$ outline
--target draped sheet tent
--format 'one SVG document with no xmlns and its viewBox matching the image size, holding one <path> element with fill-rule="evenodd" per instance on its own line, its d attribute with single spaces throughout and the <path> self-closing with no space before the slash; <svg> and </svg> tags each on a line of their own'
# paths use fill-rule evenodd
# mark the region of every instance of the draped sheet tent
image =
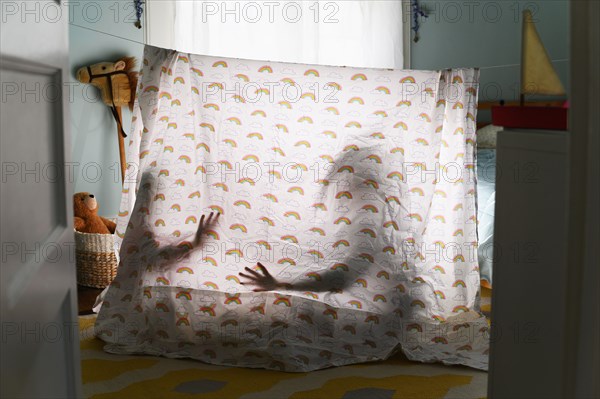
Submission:
<svg viewBox="0 0 600 399">
<path fill-rule="evenodd" d="M 95 326 L 98 336 L 109 344 L 104 349 L 114 353 L 139 353 L 198 359 L 207 363 L 299 371 L 384 359 L 401 348 L 410 359 L 487 368 L 488 323 L 479 312 L 475 179 L 475 124 L 478 70 L 411 71 L 317 66 L 201 56 L 146 46 L 128 150 L 130 161 L 117 228 L 121 261 L 117 276 L 108 289 Z M 238 273 L 260 261 L 277 278 L 300 288 L 257 293 L 249 286 L 239 284 Z M 201 214 L 221 212 L 218 224 L 210 227 L 200 248 L 192 246 Z"/>
</svg>

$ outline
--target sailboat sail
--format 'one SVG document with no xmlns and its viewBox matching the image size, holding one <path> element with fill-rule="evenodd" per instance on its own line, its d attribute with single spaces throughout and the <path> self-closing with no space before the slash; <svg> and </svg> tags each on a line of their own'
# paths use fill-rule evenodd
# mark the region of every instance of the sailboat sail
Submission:
<svg viewBox="0 0 600 399">
<path fill-rule="evenodd" d="M 525 10 L 523 14 L 521 86 L 520 106 L 498 106 L 492 107 L 492 121 L 494 125 L 510 128 L 568 130 L 568 108 L 563 106 L 536 106 L 532 103 L 525 104 L 525 95 L 552 95 L 561 96 L 565 95 L 565 90 L 542 43 L 537 31 L 530 10 Z"/>
<path fill-rule="evenodd" d="M 565 95 L 565 90 L 560 80 L 536 29 L 530 10 L 525 10 L 524 15 L 522 45 L 522 65 L 521 94 Z"/>
</svg>

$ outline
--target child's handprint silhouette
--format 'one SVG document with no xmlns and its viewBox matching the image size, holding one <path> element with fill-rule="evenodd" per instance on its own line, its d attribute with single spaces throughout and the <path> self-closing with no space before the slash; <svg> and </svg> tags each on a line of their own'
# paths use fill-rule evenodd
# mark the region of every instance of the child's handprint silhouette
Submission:
<svg viewBox="0 0 600 399">
<path fill-rule="evenodd" d="M 220 216 L 220 212 L 217 212 L 213 220 L 214 212 L 211 212 L 205 221 L 205 213 L 201 216 L 198 229 L 195 237 L 193 243 L 194 249 L 202 245 L 202 239 L 206 236 L 205 232 L 216 225 Z"/>
<path fill-rule="evenodd" d="M 188 256 L 203 245 L 203 241 L 206 236 L 206 232 L 216 226 L 219 219 L 220 213 L 211 212 L 207 218 L 205 214 L 201 216 L 198 228 L 193 238 L 190 242 L 193 245 L 180 245 L 182 244 L 160 246 L 156 240 L 153 232 L 148 230 L 145 235 L 149 239 L 146 244 L 156 247 L 153 251 L 149 252 L 149 256 L 144 256 L 147 260 L 159 257 L 166 261 L 162 263 L 162 267 L 166 267 L 180 260 L 184 257 Z"/>
<path fill-rule="evenodd" d="M 257 265 L 262 273 L 262 274 L 249 268 L 250 267 L 244 267 L 248 274 L 241 273 L 240 271 L 239 275 L 250 280 L 246 282 L 241 282 L 242 285 L 248 284 L 252 284 L 258 286 L 252 291 L 257 292 L 270 291 L 274 290 L 278 288 L 291 289 L 292 285 L 290 284 L 278 282 L 267 270 L 259 261 Z"/>
<path fill-rule="evenodd" d="M 329 270 L 324 270 L 319 272 L 320 278 L 318 281 L 308 280 L 293 283 L 287 283 L 279 281 L 271 275 L 262 263 L 258 262 L 257 265 L 259 272 L 248 267 L 245 268 L 246 273 L 240 271 L 239 275 L 249 280 L 239 283 L 243 285 L 253 285 L 257 287 L 252 291 L 257 292 L 272 291 L 278 289 L 301 291 L 324 292 L 342 292 L 345 287 L 351 284 L 351 279 L 345 277 L 340 272 Z"/>
</svg>

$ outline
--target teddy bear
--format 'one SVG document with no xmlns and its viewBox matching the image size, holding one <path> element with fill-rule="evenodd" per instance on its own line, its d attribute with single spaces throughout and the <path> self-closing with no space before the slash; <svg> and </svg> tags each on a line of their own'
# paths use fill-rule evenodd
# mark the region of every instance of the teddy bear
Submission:
<svg viewBox="0 0 600 399">
<path fill-rule="evenodd" d="M 97 214 L 99 206 L 94 195 L 86 192 L 75 193 L 73 197 L 74 209 L 74 224 L 75 230 L 85 233 L 104 234 L 113 234 L 116 228 L 116 224 L 112 221 L 102 217 Z"/>
</svg>

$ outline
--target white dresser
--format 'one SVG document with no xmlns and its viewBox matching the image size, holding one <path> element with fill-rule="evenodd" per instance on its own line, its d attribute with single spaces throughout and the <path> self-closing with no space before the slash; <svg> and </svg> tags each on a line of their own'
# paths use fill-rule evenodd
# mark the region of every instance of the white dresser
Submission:
<svg viewBox="0 0 600 399">
<path fill-rule="evenodd" d="M 494 262 L 493 271 L 492 324 L 489 382 L 489 398 L 520 397 L 559 397 L 561 390 L 561 375 L 565 357 L 557 343 L 565 338 L 564 324 L 566 293 L 563 284 L 555 284 L 566 278 L 569 269 L 567 259 L 567 225 L 568 131 L 515 130 L 499 132 L 497 146 L 497 165 Z M 545 381 L 543 387 L 533 381 Z M 528 373 L 521 373 L 522 368 L 529 369 Z M 540 359 L 545 366 L 540 370 Z"/>
</svg>

